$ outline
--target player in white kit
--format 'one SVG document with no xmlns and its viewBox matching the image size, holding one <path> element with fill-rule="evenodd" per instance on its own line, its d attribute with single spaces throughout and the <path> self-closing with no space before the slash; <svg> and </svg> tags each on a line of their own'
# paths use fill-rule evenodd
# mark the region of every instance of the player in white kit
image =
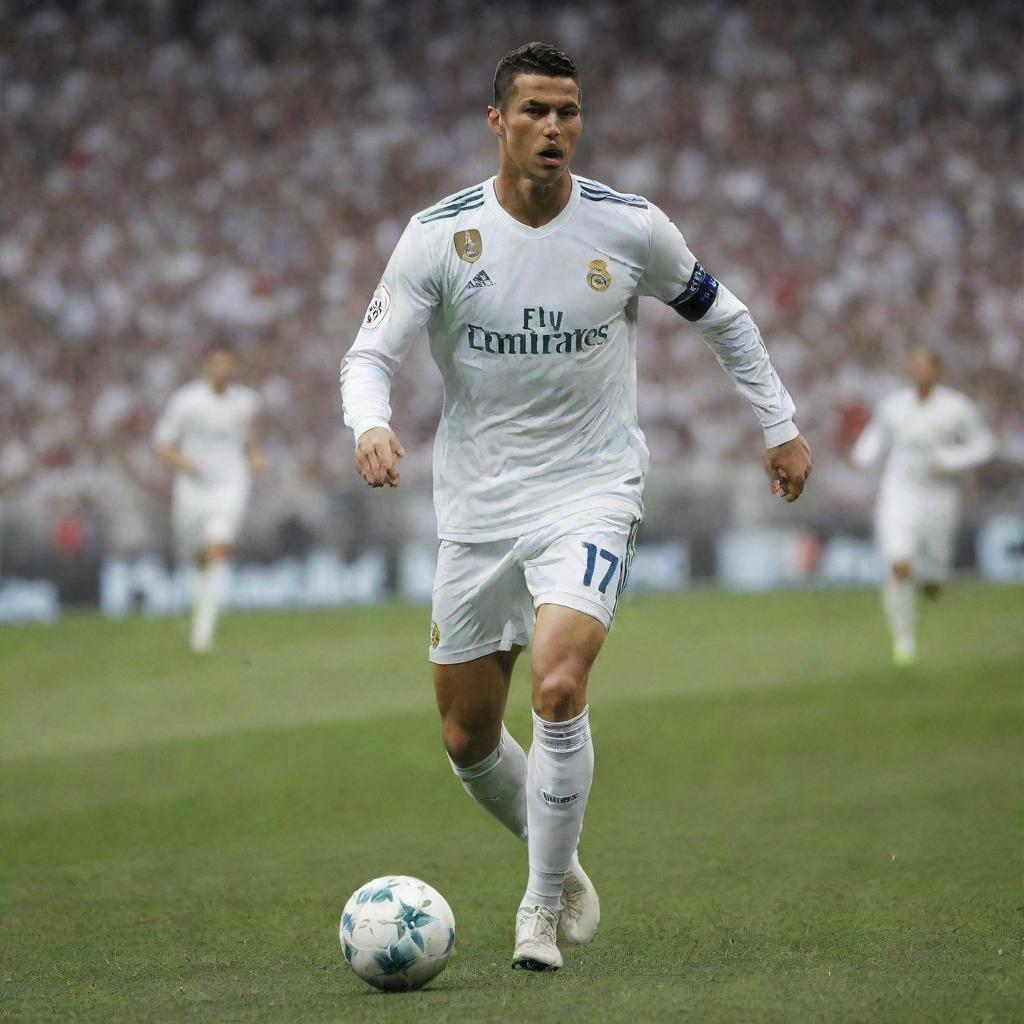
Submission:
<svg viewBox="0 0 1024 1024">
<path fill-rule="evenodd" d="M 878 492 L 875 521 L 876 539 L 886 567 L 882 590 L 883 604 L 892 635 L 894 663 L 903 667 L 916 660 L 916 586 L 931 598 L 937 596 L 949 573 L 960 512 L 959 476 L 994 456 L 995 442 L 976 405 L 964 394 L 940 385 L 942 362 L 936 351 L 919 347 L 911 353 L 908 370 L 914 385 L 884 398 L 851 453 L 855 464 L 864 469 L 887 457 Z"/>
<path fill-rule="evenodd" d="M 533 43 L 511 52 L 498 64 L 488 122 L 499 143 L 498 175 L 453 195 L 410 219 L 374 295 L 355 343 L 341 365 L 345 419 L 356 435 L 356 469 L 372 486 L 398 485 L 402 444 L 390 429 L 390 379 L 425 328 L 444 381 L 444 406 L 434 448 L 434 495 L 440 540 L 433 598 L 430 651 L 444 744 L 454 770 L 469 794 L 528 845 L 528 880 L 516 921 L 513 967 L 552 971 L 563 964 L 555 934 L 559 923 L 568 942 L 590 942 L 599 922 L 599 900 L 575 853 L 594 770 L 586 683 L 625 585 L 640 518 L 649 453 L 637 422 L 635 357 L 638 297 L 656 296 L 693 323 L 752 405 L 763 427 L 775 492 L 795 501 L 811 469 L 810 452 L 793 422 L 794 405 L 776 374 L 749 311 L 697 263 L 676 227 L 648 201 L 567 171 L 581 130 L 581 92 L 574 62 L 554 47 Z M 531 640 L 533 740 L 528 757 L 502 723 L 515 658 Z"/>
<path fill-rule="evenodd" d="M 227 580 L 228 560 L 243 519 L 249 495 L 252 473 L 261 472 L 265 460 L 254 438 L 254 422 L 262 402 L 256 391 L 232 381 L 238 371 L 237 358 L 230 346 L 219 343 L 207 348 L 202 361 L 203 377 L 176 390 L 154 431 L 154 443 L 163 461 L 174 471 L 172 521 L 180 556 L 195 563 L 196 571 L 190 644 L 195 653 L 205 653 L 211 648 L 214 631 Z"/>
</svg>

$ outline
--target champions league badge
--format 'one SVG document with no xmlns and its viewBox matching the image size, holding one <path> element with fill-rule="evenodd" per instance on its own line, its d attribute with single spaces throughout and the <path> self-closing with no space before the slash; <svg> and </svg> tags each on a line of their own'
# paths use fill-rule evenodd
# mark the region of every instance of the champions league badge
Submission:
<svg viewBox="0 0 1024 1024">
<path fill-rule="evenodd" d="M 602 292 L 608 289 L 611 283 L 612 277 L 605 260 L 597 259 L 590 261 L 586 280 L 589 287 L 595 291 Z"/>
<path fill-rule="evenodd" d="M 454 247 L 460 259 L 471 264 L 477 261 L 482 254 L 482 242 L 479 230 L 474 228 L 457 231 L 453 237 Z"/>
<path fill-rule="evenodd" d="M 375 291 L 367 309 L 362 324 L 362 329 L 371 330 L 377 328 L 390 310 L 391 300 L 390 294 L 386 286 L 381 283 Z"/>
</svg>

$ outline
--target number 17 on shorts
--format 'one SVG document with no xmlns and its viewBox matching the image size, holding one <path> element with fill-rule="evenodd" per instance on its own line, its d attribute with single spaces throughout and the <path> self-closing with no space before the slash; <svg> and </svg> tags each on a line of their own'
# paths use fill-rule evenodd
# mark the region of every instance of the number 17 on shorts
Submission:
<svg viewBox="0 0 1024 1024">
<path fill-rule="evenodd" d="M 634 551 L 639 519 L 620 513 L 578 518 L 562 536 L 550 542 L 525 564 L 527 584 L 537 606 L 543 603 L 561 604 L 591 614 L 609 629 L 618 599 L 625 588 Z"/>
<path fill-rule="evenodd" d="M 605 595 L 620 563 L 619 557 L 603 548 L 598 548 L 596 544 L 584 541 L 582 545 L 587 553 L 587 560 L 583 578 L 584 587 L 591 587 L 594 582 L 595 571 L 599 555 L 607 564 L 607 570 L 597 586 L 598 592 Z"/>
</svg>

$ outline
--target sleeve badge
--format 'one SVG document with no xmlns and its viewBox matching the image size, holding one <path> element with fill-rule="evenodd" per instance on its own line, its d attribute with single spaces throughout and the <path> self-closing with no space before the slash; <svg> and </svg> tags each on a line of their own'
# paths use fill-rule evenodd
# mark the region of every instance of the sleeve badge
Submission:
<svg viewBox="0 0 1024 1024">
<path fill-rule="evenodd" d="M 362 330 L 372 330 L 377 328 L 387 315 L 391 306 L 391 299 L 390 292 L 382 282 L 375 291 L 368 306 L 362 322 Z"/>
</svg>

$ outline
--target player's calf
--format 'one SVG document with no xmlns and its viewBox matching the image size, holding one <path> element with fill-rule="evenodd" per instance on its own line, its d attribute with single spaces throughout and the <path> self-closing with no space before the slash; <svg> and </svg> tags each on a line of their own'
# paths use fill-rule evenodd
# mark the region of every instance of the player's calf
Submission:
<svg viewBox="0 0 1024 1024">
<path fill-rule="evenodd" d="M 527 795 L 529 875 L 521 909 L 540 905 L 557 914 L 562 907 L 563 886 L 575 855 L 593 776 L 594 755 L 585 695 L 589 670 L 604 638 L 605 628 L 594 618 L 562 606 L 544 604 L 538 616 L 532 661 L 533 679 L 533 740 L 528 759 Z"/>
<path fill-rule="evenodd" d="M 502 659 L 495 654 L 467 662 L 449 665 L 435 664 L 434 669 L 435 696 L 442 722 L 441 729 L 442 741 L 453 766 L 468 767 L 477 764 L 496 750 L 501 739 L 503 719 L 513 659 Z"/>
<path fill-rule="evenodd" d="M 228 581 L 230 548 L 226 545 L 212 545 L 202 552 L 197 560 L 194 602 L 190 638 L 190 645 L 193 652 L 201 654 L 209 652 L 212 647 L 214 633 Z"/>
<path fill-rule="evenodd" d="M 461 766 L 449 755 L 450 762 L 465 791 L 482 807 L 521 840 L 525 842 L 527 835 L 527 813 L 526 800 L 527 758 L 522 748 L 502 725 L 500 742 L 492 752 L 476 763 Z"/>
<path fill-rule="evenodd" d="M 901 559 L 891 562 L 889 574 L 882 584 L 883 605 L 892 635 L 894 664 L 899 667 L 908 666 L 916 660 L 916 644 L 915 635 L 916 625 L 915 586 L 911 577 L 911 565 L 909 561 Z"/>
<path fill-rule="evenodd" d="M 442 719 L 442 740 L 452 768 L 467 793 L 514 834 L 525 841 L 527 825 L 526 796 L 527 761 L 524 751 L 504 727 L 502 720 L 512 668 L 517 651 L 497 653 L 465 663 L 453 665 L 435 665 L 435 688 Z"/>
</svg>

